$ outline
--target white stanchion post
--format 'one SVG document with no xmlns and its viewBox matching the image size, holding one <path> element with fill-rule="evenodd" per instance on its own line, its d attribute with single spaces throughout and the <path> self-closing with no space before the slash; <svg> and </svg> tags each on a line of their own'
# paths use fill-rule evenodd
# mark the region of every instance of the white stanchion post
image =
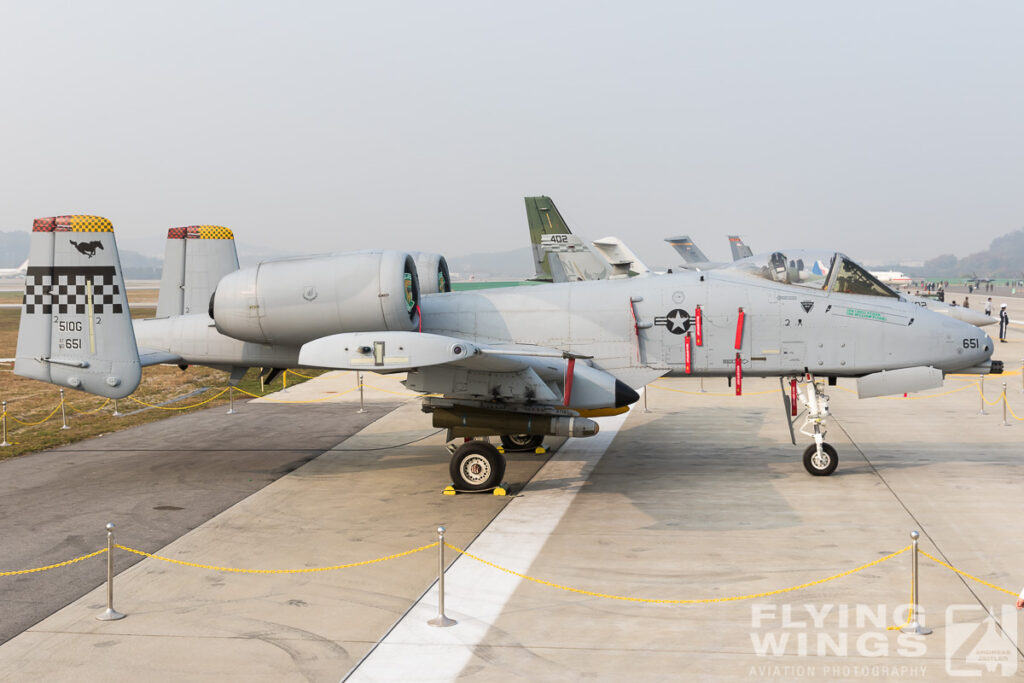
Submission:
<svg viewBox="0 0 1024 683">
<path fill-rule="evenodd" d="M 359 390 L 360 402 L 360 407 L 357 413 L 366 413 L 364 402 L 364 388 L 361 371 L 357 371 L 357 381 Z"/>
<path fill-rule="evenodd" d="M 910 624 L 900 629 L 904 633 L 913 633 L 919 635 L 927 635 L 932 633 L 932 630 L 924 627 L 919 623 L 918 613 L 921 602 L 919 595 L 918 566 L 918 541 L 920 534 L 915 530 L 911 532 L 912 546 L 912 593 L 910 609 L 912 618 Z"/>
<path fill-rule="evenodd" d="M 229 385 L 229 409 L 226 414 L 235 414 L 236 412 L 234 408 L 233 401 L 233 386 Z"/>
<path fill-rule="evenodd" d="M 96 617 L 97 620 L 106 621 L 118 620 L 124 618 L 126 615 L 117 611 L 113 607 L 113 554 L 114 546 L 113 533 L 115 526 L 112 522 L 106 525 L 107 535 L 107 607 L 105 611 Z"/>
<path fill-rule="evenodd" d="M 984 385 L 984 375 L 979 375 L 980 399 L 980 406 L 979 415 L 987 415 L 985 408 Z"/>
<path fill-rule="evenodd" d="M 62 425 L 61 429 L 64 430 L 70 429 L 67 423 L 65 407 L 65 399 L 64 390 L 62 387 L 60 390 L 60 404 L 62 419 Z"/>
<path fill-rule="evenodd" d="M 11 445 L 7 440 L 7 402 L 6 400 L 2 402 L 2 417 L 3 439 L 2 443 L 0 443 L 0 447 L 7 447 Z"/>
<path fill-rule="evenodd" d="M 445 543 L 444 536 L 446 529 L 442 526 L 437 528 L 439 540 L 439 564 L 438 587 L 438 616 L 426 622 L 430 625 L 438 627 L 449 627 L 455 625 L 457 621 L 449 618 L 445 615 L 444 608 L 444 577 L 445 573 L 444 552 Z"/>
</svg>

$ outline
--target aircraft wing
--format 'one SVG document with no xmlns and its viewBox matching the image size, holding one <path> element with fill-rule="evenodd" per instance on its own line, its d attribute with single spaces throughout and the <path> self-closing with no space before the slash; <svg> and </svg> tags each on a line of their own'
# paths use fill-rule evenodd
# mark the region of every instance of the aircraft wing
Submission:
<svg viewBox="0 0 1024 683">
<path fill-rule="evenodd" d="M 636 392 L 611 374 L 590 364 L 588 360 L 558 349 L 527 345 L 484 344 L 442 335 L 414 332 L 389 331 L 330 335 L 304 344 L 299 351 L 299 363 L 305 366 L 368 371 L 383 373 L 408 372 L 407 386 L 416 391 L 441 394 L 447 399 L 466 401 L 499 401 L 507 408 L 515 406 L 557 407 L 568 406 L 574 410 L 626 406 L 639 399 Z"/>
<path fill-rule="evenodd" d="M 442 335 L 399 331 L 380 332 L 335 334 L 311 341 L 302 346 L 299 353 L 299 363 L 304 366 L 380 372 L 402 372 L 430 366 L 447 365 L 498 372 L 518 371 L 531 365 L 529 358 L 567 358 L 561 350 L 525 345 L 484 345 Z"/>
</svg>

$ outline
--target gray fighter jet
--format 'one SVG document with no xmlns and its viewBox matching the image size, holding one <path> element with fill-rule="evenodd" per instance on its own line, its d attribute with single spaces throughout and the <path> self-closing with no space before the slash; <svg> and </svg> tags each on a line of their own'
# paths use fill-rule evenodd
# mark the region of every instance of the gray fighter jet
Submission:
<svg viewBox="0 0 1024 683">
<path fill-rule="evenodd" d="M 424 285 L 437 292 L 439 257 L 426 258 L 422 280 L 414 256 L 398 251 L 360 251 L 269 261 L 221 275 L 205 311 L 175 299 L 166 317 L 131 322 L 112 226 L 104 218 L 66 215 L 35 221 L 14 372 L 20 375 L 113 398 L 127 397 L 139 385 L 141 366 L 158 363 L 201 364 L 227 369 L 239 378 L 246 368 L 316 367 L 407 374 L 407 387 L 425 394 L 423 405 L 436 427 L 447 428 L 449 438 L 515 434 L 589 437 L 599 430 L 595 417 L 622 412 L 639 398 L 636 390 L 661 376 L 732 377 L 739 394 L 744 377 L 791 377 L 794 397 L 801 382 L 811 406 L 807 432 L 816 442 L 805 451 L 804 465 L 813 475 L 831 474 L 839 458 L 823 437 L 828 408 L 823 383 L 855 376 L 861 397 L 939 387 L 946 372 L 997 372 L 991 339 L 977 328 L 902 301 L 849 259 L 836 254 L 825 285 L 814 290 L 726 271 L 695 272 L 502 289 L 424 294 Z M 505 459 L 491 443 L 471 439 L 454 450 L 449 469 L 457 488 L 482 490 L 501 483 Z M 231 267 L 230 259 L 205 257 L 201 239 L 185 245 L 185 258 L 207 278 Z M 182 280 L 167 280 L 193 298 L 202 294 L 186 264 Z"/>
</svg>

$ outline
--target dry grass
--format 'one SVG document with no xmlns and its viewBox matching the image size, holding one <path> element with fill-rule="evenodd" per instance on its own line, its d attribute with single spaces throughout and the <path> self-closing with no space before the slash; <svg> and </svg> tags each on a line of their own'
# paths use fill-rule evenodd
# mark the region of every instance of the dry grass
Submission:
<svg viewBox="0 0 1024 683">
<path fill-rule="evenodd" d="M 60 410 L 53 411 L 60 405 L 59 387 L 13 375 L 12 364 L 0 365 L 0 399 L 8 402 L 7 439 L 13 446 L 0 448 L 0 459 L 45 449 L 187 412 L 228 403 L 227 393 L 206 402 L 227 386 L 228 373 L 194 365 L 183 371 L 177 367 L 160 365 L 144 368 L 141 384 L 133 395 L 117 402 L 121 417 L 113 417 L 114 402 L 76 390 L 65 388 L 65 411 L 69 429 L 63 430 Z M 0 309 L 0 357 L 14 357 L 20 316 L 19 309 Z M 258 371 L 252 368 L 238 387 L 255 394 L 261 394 Z M 148 408 L 142 404 L 159 404 L 198 390 L 205 391 L 180 401 L 171 403 L 163 408 Z M 155 308 L 133 306 L 132 315 L 137 318 L 152 316 Z M 272 391 L 280 389 L 284 378 L 278 378 L 265 389 Z M 292 385 L 306 380 L 289 372 L 288 383 Z M 303 370 L 304 375 L 316 376 L 320 372 Z M 37 425 L 24 425 L 44 420 L 52 412 L 52 417 Z M 187 410 L 180 410 L 186 406 L 195 406 Z"/>
</svg>

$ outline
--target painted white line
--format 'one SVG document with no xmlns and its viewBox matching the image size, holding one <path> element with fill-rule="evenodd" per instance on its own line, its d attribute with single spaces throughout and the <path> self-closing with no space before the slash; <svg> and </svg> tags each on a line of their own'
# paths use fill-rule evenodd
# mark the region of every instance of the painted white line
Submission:
<svg viewBox="0 0 1024 683">
<path fill-rule="evenodd" d="M 426 622 L 437 615 L 438 598 L 436 586 L 420 600 L 349 677 L 349 681 L 444 681 L 456 679 L 474 655 L 474 649 L 497 620 L 522 579 L 460 556 L 446 571 L 446 614 L 459 623 L 446 629 L 430 626 Z M 524 491 L 526 496 L 512 500 L 466 550 L 515 571 L 527 574 L 532 564 L 627 417 L 627 414 L 601 419 L 599 435 L 590 438 L 569 440 L 536 475 Z"/>
</svg>

